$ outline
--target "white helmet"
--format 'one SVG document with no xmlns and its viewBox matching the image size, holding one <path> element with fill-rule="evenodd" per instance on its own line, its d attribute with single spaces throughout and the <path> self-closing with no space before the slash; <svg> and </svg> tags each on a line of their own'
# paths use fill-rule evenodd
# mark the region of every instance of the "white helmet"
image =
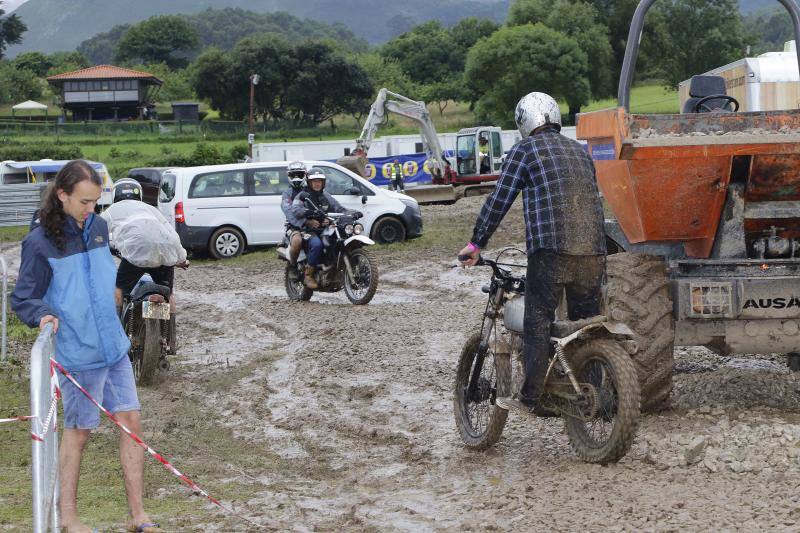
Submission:
<svg viewBox="0 0 800 533">
<path fill-rule="evenodd" d="M 306 165 L 300 161 L 293 161 L 287 165 L 287 173 L 291 186 L 295 188 L 299 188 L 305 185 L 305 180 L 307 173 Z"/>
<path fill-rule="evenodd" d="M 324 172 L 321 168 L 317 167 L 313 167 L 308 170 L 307 177 L 307 181 L 309 188 L 312 181 L 315 180 L 322 180 L 323 186 L 323 190 L 326 183 L 326 176 Z"/>
<path fill-rule="evenodd" d="M 539 92 L 531 92 L 520 99 L 515 109 L 515 122 L 522 137 L 526 138 L 537 128 L 545 124 L 553 124 L 560 132 L 561 126 L 561 118 L 559 106 L 555 100 L 547 94 Z"/>
</svg>

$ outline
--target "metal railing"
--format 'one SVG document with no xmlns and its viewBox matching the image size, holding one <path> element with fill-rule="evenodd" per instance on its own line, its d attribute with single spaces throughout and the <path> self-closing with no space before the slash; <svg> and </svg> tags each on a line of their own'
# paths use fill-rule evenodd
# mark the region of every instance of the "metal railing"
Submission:
<svg viewBox="0 0 800 533">
<path fill-rule="evenodd" d="M 46 187 L 46 183 L 29 183 L 31 184 L 0 185 L 0 227 L 21 226 L 25 226 L 29 225 L 35 211 L 40 207 L 42 191 Z"/>
<path fill-rule="evenodd" d="M 49 322 L 40 333 L 31 351 L 30 372 L 30 397 L 32 421 L 32 459 L 33 529 L 34 533 L 45 533 L 50 529 L 55 532 L 59 531 L 57 507 L 58 493 L 58 438 L 56 416 L 53 408 L 55 393 L 52 378 L 51 357 L 55 357 L 53 327 Z"/>
<path fill-rule="evenodd" d="M 2 300 L 0 303 L 1 312 L 0 310 L 0 361 L 5 361 L 7 357 L 7 314 L 8 282 L 8 273 L 7 264 L 4 258 L 0 255 L 0 273 L 2 276 Z"/>
</svg>

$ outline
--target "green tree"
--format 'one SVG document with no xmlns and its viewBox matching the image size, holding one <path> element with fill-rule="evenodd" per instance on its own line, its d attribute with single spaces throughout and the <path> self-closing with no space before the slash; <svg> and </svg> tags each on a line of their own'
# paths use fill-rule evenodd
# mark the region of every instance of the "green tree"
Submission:
<svg viewBox="0 0 800 533">
<path fill-rule="evenodd" d="M 468 54 L 464 77 L 477 99 L 475 106 L 476 113 L 480 120 L 488 119 L 507 127 L 514 127 L 513 109 L 521 97 L 532 91 L 542 91 L 567 102 L 572 114 L 588 102 L 590 97 L 587 57 L 575 40 L 542 24 L 528 24 L 519 26 L 502 28 L 486 39 L 478 41 Z"/>
<path fill-rule="evenodd" d="M 612 77 L 614 70 L 614 54 L 609 39 L 609 29 L 598 20 L 599 15 L 595 7 L 580 0 L 516 0 L 510 7 L 507 23 L 510 27 L 530 23 L 541 23 L 574 39 L 590 59 L 588 77 L 594 98 L 603 98 L 612 95 L 615 89 Z"/>
<path fill-rule="evenodd" d="M 43 93 L 43 83 L 36 73 L 30 70 L 16 67 L 12 62 L 2 61 L 0 64 L 0 104 L 15 104 L 27 100 L 35 100 L 40 98 Z"/>
<path fill-rule="evenodd" d="M 394 92 L 401 94 L 410 98 L 416 98 L 417 87 L 404 72 L 399 62 L 385 57 L 376 52 L 368 52 L 370 53 L 359 54 L 356 59 L 359 64 L 365 72 L 373 86 L 378 90 L 384 87 Z"/>
<path fill-rule="evenodd" d="M 22 39 L 22 35 L 27 31 L 27 27 L 18 15 L 14 14 L 4 17 L 5 12 L 2 8 L 2 1 L 0 1 L 0 60 L 4 57 L 5 51 L 8 45 L 21 43 Z"/>
<path fill-rule="evenodd" d="M 230 69 L 230 59 L 225 52 L 217 48 L 212 47 L 205 50 L 196 60 L 189 69 L 191 84 L 198 97 L 207 100 L 212 108 L 219 110 L 223 118 L 230 118 L 236 115 L 231 105 L 235 102 L 229 98 L 229 82 L 226 77 Z M 242 118 L 240 113 L 238 118 Z"/>
<path fill-rule="evenodd" d="M 196 49 L 199 43 L 198 34 L 194 27 L 182 17 L 173 15 L 163 15 L 152 17 L 130 27 L 119 40 L 116 50 L 116 60 L 123 62 L 165 63 L 171 67 L 185 66 L 188 62 L 185 56 L 179 55 Z"/>
<path fill-rule="evenodd" d="M 387 42 L 380 50 L 381 55 L 388 59 L 397 61 L 412 81 L 422 84 L 443 81 L 453 74 L 453 62 L 457 55 L 456 45 L 451 38 L 449 32 L 437 21 L 429 21 Z"/>
<path fill-rule="evenodd" d="M 12 62 L 16 68 L 29 70 L 40 77 L 46 76 L 48 71 L 53 65 L 49 57 L 39 52 L 27 52 L 17 55 Z"/>
<path fill-rule="evenodd" d="M 448 30 L 449 36 L 451 40 L 456 46 L 456 50 L 454 56 L 455 63 L 452 64 L 451 69 L 453 72 L 462 73 L 464 68 L 468 51 L 481 39 L 488 37 L 498 30 L 500 26 L 491 20 L 483 18 L 471 17 L 462 19 Z"/>
<path fill-rule="evenodd" d="M 47 75 L 50 76 L 57 74 L 81 69 L 89 67 L 91 64 L 88 60 L 82 53 L 73 51 L 74 52 L 56 52 L 47 56 L 51 66 L 48 70 Z"/>
<path fill-rule="evenodd" d="M 291 83 L 286 89 L 287 95 L 286 104 L 291 113 L 290 118 L 295 125 L 315 125 L 330 119 L 335 115 L 342 113 L 352 114 L 368 109 L 374 92 L 374 88 L 366 72 L 354 61 L 349 60 L 335 52 L 331 46 L 323 42 L 304 41 L 294 47 L 293 53 L 296 64 L 302 67 L 291 79 Z"/>
<path fill-rule="evenodd" d="M 170 102 L 195 99 L 195 93 L 192 86 L 192 79 L 189 69 L 173 69 L 164 63 L 159 63 L 155 64 L 133 65 L 132 69 L 151 73 L 164 82 L 156 96 L 159 101 Z"/>
<path fill-rule="evenodd" d="M 773 9 L 766 9 L 745 16 L 743 22 L 750 35 L 749 39 L 754 45 L 749 55 L 753 56 L 772 51 L 782 51 L 785 42 L 794 39 L 794 30 L 789 16 L 784 7 Z"/>
<path fill-rule="evenodd" d="M 661 3 L 659 9 L 663 15 L 669 40 L 664 49 L 663 62 L 666 79 L 672 85 L 676 85 L 681 81 L 741 58 L 744 54 L 747 43 L 747 36 L 744 31 L 741 18 L 737 13 L 738 5 L 735 0 L 707 0 L 700 2 L 696 0 L 674 0 Z"/>
<path fill-rule="evenodd" d="M 111 64 L 114 59 L 114 51 L 123 35 L 131 28 L 130 24 L 114 25 L 109 31 L 100 33 L 91 38 L 84 41 L 78 46 L 77 51 L 81 53 L 94 65 Z"/>
</svg>

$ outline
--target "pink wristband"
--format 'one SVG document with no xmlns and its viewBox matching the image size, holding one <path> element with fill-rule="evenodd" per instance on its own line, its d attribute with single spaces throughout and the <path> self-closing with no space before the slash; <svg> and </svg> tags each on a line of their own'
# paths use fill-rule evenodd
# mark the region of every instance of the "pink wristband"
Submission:
<svg viewBox="0 0 800 533">
<path fill-rule="evenodd" d="M 467 245 L 467 246 L 470 250 L 472 252 L 478 251 L 480 248 L 473 243 L 471 242 L 470 241 Z"/>
</svg>

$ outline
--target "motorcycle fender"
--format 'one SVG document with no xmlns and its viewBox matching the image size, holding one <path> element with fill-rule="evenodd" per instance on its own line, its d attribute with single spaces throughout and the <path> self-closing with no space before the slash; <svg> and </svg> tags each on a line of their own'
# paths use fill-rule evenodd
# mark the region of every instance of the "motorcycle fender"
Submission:
<svg viewBox="0 0 800 533">
<path fill-rule="evenodd" d="M 618 322 L 605 322 L 601 325 L 611 334 L 617 336 L 621 336 L 630 338 L 634 338 L 634 333 L 626 324 Z"/>
<path fill-rule="evenodd" d="M 345 247 L 348 247 L 352 242 L 356 241 L 366 245 L 372 245 L 376 243 L 369 238 L 363 235 L 355 235 L 346 239 L 344 243 Z"/>
<path fill-rule="evenodd" d="M 287 261 L 289 260 L 289 253 L 288 248 L 283 246 L 280 246 L 277 248 L 278 258 Z"/>
</svg>

